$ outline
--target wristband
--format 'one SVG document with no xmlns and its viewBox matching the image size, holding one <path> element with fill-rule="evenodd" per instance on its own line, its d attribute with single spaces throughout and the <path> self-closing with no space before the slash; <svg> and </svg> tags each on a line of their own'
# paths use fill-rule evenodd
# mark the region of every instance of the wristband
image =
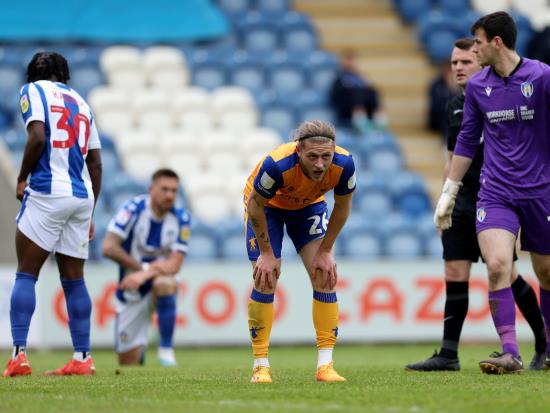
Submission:
<svg viewBox="0 0 550 413">
<path fill-rule="evenodd" d="M 150 263 L 146 262 L 142 263 L 141 269 L 144 271 L 148 271 L 150 268 Z"/>
</svg>

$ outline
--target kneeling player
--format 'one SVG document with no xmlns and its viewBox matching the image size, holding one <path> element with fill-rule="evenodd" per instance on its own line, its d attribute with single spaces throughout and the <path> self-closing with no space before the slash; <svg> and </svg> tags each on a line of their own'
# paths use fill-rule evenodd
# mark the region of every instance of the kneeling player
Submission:
<svg viewBox="0 0 550 413">
<path fill-rule="evenodd" d="M 190 217 L 188 211 L 174 207 L 179 181 L 177 174 L 170 169 L 161 169 L 154 173 L 148 195 L 139 196 L 126 202 L 109 224 L 108 233 L 103 244 L 103 254 L 120 264 L 120 279 L 117 291 L 116 349 L 120 365 L 134 365 L 143 363 L 152 311 L 157 310 L 160 339 L 160 345 L 158 352 L 160 363 L 165 366 L 176 366 L 176 361 L 172 344 L 176 318 L 176 300 L 177 286 L 175 275 L 179 272 L 187 251 L 187 243 L 190 233 Z"/>
</svg>

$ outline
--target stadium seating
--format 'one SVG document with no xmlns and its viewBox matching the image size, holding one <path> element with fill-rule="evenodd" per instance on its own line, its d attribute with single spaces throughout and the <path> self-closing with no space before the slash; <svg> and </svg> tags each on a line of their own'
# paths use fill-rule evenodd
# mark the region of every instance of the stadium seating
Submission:
<svg viewBox="0 0 550 413">
<path fill-rule="evenodd" d="M 67 43 L 59 46 L 61 52 L 69 58 L 73 74 L 73 86 L 87 98 L 93 108 L 100 132 L 110 137 L 103 139 L 103 160 L 106 179 L 96 217 L 97 235 L 102 236 L 109 218 L 126 199 L 147 191 L 149 176 L 159 166 L 169 166 L 180 174 L 184 193 L 178 202 L 192 208 L 194 225 L 189 258 L 197 260 L 219 258 L 242 259 L 245 253 L 242 240 L 243 189 L 247 176 L 265 153 L 288 138 L 299 122 L 308 119 L 334 120 L 334 116 L 327 104 L 327 95 L 339 65 L 335 55 L 319 49 L 319 39 L 314 26 L 306 15 L 293 11 L 289 0 L 217 0 L 216 4 L 231 18 L 234 30 L 226 37 L 170 46 L 153 44 L 84 46 Z M 337 253 L 353 258 L 406 257 L 432 253 L 433 224 L 428 228 L 426 216 L 431 215 L 426 189 L 420 178 L 407 172 L 395 137 L 383 130 L 374 130 L 362 135 L 339 127 L 337 143 L 353 153 L 358 177 L 353 213 L 336 248 Z M 26 137 L 24 130 L 13 123 L 20 116 L 10 108 L 17 108 L 17 88 L 23 82 L 21 64 L 36 52 L 38 45 L 12 47 L 0 47 L 0 92 L 0 120 L 0 133 L 16 161 L 20 160 Z M 286 241 L 282 252 L 287 258 L 296 257 L 293 245 Z M 100 258 L 100 240 L 92 243 L 92 257 Z M 442 10 L 451 10 L 457 5 L 441 1 Z M 331 192 L 326 198 L 330 211 L 334 202 Z M 388 229 L 402 235 L 393 242 Z M 414 9 L 413 2 L 400 1 L 401 5 Z M 457 23 L 457 31 L 464 27 Z M 411 16 L 418 11 L 409 10 Z"/>
</svg>

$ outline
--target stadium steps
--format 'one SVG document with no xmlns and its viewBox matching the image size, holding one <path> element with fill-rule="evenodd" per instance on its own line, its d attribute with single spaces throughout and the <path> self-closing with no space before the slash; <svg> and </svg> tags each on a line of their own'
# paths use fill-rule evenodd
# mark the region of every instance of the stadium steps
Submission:
<svg viewBox="0 0 550 413">
<path fill-rule="evenodd" d="M 359 53 L 358 66 L 364 76 L 375 84 L 381 93 L 384 110 L 388 117 L 390 129 L 397 135 L 405 157 L 408 168 L 421 174 L 425 177 L 432 200 L 439 195 L 444 159 L 440 136 L 425 128 L 428 108 L 428 88 L 437 71 L 430 63 L 422 51 L 412 28 L 404 25 L 393 8 L 390 0 L 294 0 L 294 9 L 310 15 L 318 31 L 323 49 L 338 53 L 346 49 L 354 49 Z"/>
<path fill-rule="evenodd" d="M 7 263 L 12 264 L 16 262 L 16 257 L 14 243 L 15 227 L 15 215 L 21 206 L 15 197 L 16 172 L 9 151 L 0 138 L 0 194 L 2 194 L 2 201 L 0 211 L 0 232 L 3 236 L 0 239 L 0 263 Z"/>
</svg>

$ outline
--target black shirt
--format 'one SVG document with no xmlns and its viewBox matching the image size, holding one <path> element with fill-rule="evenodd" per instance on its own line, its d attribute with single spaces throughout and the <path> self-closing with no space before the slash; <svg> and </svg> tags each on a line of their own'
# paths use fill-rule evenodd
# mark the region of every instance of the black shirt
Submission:
<svg viewBox="0 0 550 413">
<path fill-rule="evenodd" d="M 447 149 L 452 152 L 454 150 L 461 127 L 463 117 L 464 97 L 464 93 L 459 93 L 449 100 L 447 107 L 447 120 L 448 124 L 447 141 Z M 483 141 L 481 141 L 471 165 L 462 180 L 463 186 L 459 193 L 469 193 L 477 195 L 480 189 L 480 176 L 483 163 Z"/>
</svg>

